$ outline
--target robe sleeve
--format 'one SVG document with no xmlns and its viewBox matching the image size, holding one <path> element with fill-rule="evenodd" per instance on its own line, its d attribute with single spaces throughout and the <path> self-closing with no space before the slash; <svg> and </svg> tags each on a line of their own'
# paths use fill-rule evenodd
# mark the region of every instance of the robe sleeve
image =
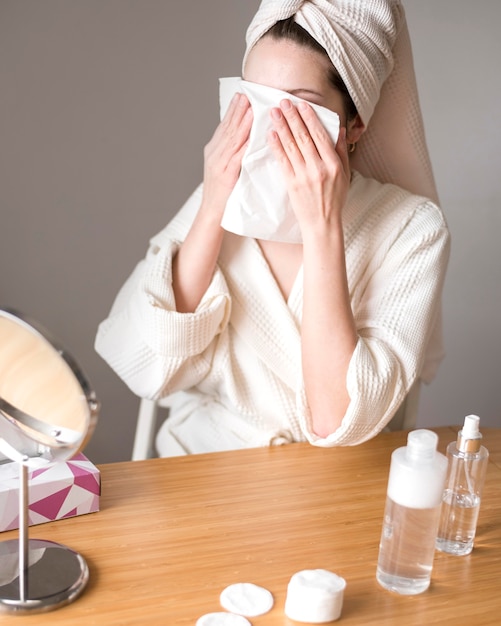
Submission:
<svg viewBox="0 0 501 626">
<path fill-rule="evenodd" d="M 172 285 L 172 259 L 179 247 L 178 237 L 183 236 L 199 194 L 195 192 L 178 216 L 160 233 L 152 239 L 146 256 L 136 267 L 117 295 L 108 317 L 99 325 L 94 346 L 98 353 L 135 394 L 141 397 L 155 399 L 176 391 L 196 384 L 208 373 L 217 338 L 226 326 L 230 315 L 231 301 L 228 289 L 222 273 L 218 267 L 207 290 L 194 313 L 177 313 Z"/>
<path fill-rule="evenodd" d="M 382 261 L 368 283 L 358 309 L 354 313 L 358 334 L 358 341 L 349 365 L 346 381 L 350 402 L 339 429 L 324 438 L 319 437 L 312 431 L 310 414 L 304 389 L 300 390 L 298 405 L 302 430 L 309 442 L 317 446 L 354 445 L 372 438 L 384 428 L 400 406 L 416 379 L 420 378 L 429 341 L 439 319 L 441 294 L 449 256 L 450 236 L 442 214 L 430 201 L 419 205 L 382 257 Z"/>
</svg>

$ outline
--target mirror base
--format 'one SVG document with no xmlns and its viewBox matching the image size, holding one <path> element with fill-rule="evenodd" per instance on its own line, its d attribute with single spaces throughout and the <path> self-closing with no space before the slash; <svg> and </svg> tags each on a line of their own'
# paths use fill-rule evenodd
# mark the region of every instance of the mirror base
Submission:
<svg viewBox="0 0 501 626">
<path fill-rule="evenodd" d="M 0 613 L 22 614 L 46 612 L 56 609 L 72 602 L 81 594 L 89 579 L 89 572 L 87 564 L 81 555 L 63 545 L 48 541 L 32 539 L 28 541 L 28 560 L 29 566 L 22 577 L 19 572 L 19 544 L 17 540 L 0 541 Z"/>
</svg>

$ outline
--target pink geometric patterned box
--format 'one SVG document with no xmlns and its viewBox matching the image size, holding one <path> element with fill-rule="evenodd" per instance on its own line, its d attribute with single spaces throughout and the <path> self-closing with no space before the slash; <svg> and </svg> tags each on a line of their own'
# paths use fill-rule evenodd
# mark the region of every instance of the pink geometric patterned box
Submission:
<svg viewBox="0 0 501 626">
<path fill-rule="evenodd" d="M 43 468 L 29 471 L 29 524 L 33 525 L 98 511 L 101 487 L 99 470 L 80 452 L 68 461 L 55 463 Z M 0 532 L 18 528 L 19 522 L 18 514 L 19 504 L 19 467 L 17 463 L 7 463 L 0 466 Z"/>
</svg>

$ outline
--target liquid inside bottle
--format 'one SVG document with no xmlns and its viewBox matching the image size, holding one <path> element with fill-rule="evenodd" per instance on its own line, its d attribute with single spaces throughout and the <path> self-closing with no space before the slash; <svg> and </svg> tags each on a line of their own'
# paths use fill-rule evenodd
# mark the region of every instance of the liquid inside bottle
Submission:
<svg viewBox="0 0 501 626">
<path fill-rule="evenodd" d="M 454 555 L 461 556 L 469 554 L 473 548 L 474 541 L 480 505 L 480 497 L 476 494 L 465 491 L 446 489 L 444 493 L 440 521 L 440 532 L 436 542 L 436 547 L 440 550 Z"/>
<path fill-rule="evenodd" d="M 440 506 L 429 508 L 414 508 L 406 507 L 396 503 L 388 497 L 386 503 L 379 552 L 379 556 L 376 577 L 379 583 L 386 589 L 405 595 L 411 595 L 418 594 L 426 590 L 430 584 L 435 548 L 435 540 L 440 514 Z"/>
</svg>

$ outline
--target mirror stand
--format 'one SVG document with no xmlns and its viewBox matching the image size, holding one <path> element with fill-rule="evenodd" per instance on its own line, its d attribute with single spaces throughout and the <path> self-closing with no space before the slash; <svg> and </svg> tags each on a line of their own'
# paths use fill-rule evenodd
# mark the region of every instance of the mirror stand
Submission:
<svg viewBox="0 0 501 626">
<path fill-rule="evenodd" d="M 28 469 L 21 459 L 19 463 L 20 474 L 19 487 L 19 538 L 0 542 L 0 613 L 33 613 L 49 611 L 69 603 L 78 597 L 88 583 L 89 573 L 87 564 L 81 555 L 63 545 L 43 540 L 29 539 L 28 532 L 29 523 L 28 516 L 29 503 L 28 492 Z"/>
</svg>

